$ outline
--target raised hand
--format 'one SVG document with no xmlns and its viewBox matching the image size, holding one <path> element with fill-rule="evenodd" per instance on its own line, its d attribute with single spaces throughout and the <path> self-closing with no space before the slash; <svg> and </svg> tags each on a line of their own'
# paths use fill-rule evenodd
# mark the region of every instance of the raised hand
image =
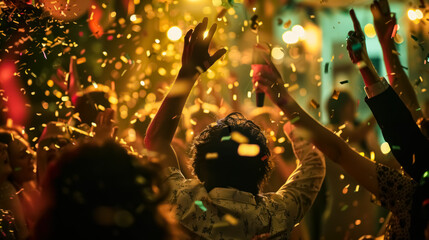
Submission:
<svg viewBox="0 0 429 240">
<path fill-rule="evenodd" d="M 208 23 L 208 19 L 204 18 L 202 22 L 197 25 L 194 30 L 189 30 L 185 36 L 184 41 L 184 48 L 182 56 L 182 69 L 190 73 L 202 73 L 204 72 L 226 53 L 226 49 L 223 48 L 217 51 L 211 56 L 208 51 L 210 44 L 217 27 L 217 24 L 213 24 L 210 29 L 206 38 L 204 38 L 204 32 L 206 31 Z"/>
<path fill-rule="evenodd" d="M 393 32 L 397 23 L 395 14 L 390 12 L 390 8 L 389 5 L 388 0 L 374 0 L 373 4 L 371 4 L 371 11 L 373 15 L 375 29 L 381 45 L 385 45 L 391 43 L 394 36 Z"/>
<path fill-rule="evenodd" d="M 96 120 L 95 135 L 95 139 L 103 141 L 107 139 L 112 138 L 116 129 L 114 122 L 115 115 L 115 111 L 111 108 L 107 108 L 104 112 L 100 112 L 97 116 Z"/>
<path fill-rule="evenodd" d="M 280 100 L 287 94 L 287 90 L 284 85 L 281 75 L 276 68 L 270 59 L 269 55 L 265 55 L 264 58 L 269 68 L 265 69 L 260 69 L 262 70 L 258 73 L 258 76 L 254 76 L 252 80 L 255 90 L 258 91 L 265 92 L 275 104 L 281 104 Z"/>
<path fill-rule="evenodd" d="M 366 61 L 369 60 L 369 59 L 366 48 L 364 31 L 363 32 L 359 22 L 353 9 L 351 10 L 350 11 L 350 15 L 352 19 L 354 27 L 354 31 L 350 31 L 348 34 L 347 41 L 347 49 L 350 57 L 353 63 L 356 64 L 362 61 Z"/>
</svg>

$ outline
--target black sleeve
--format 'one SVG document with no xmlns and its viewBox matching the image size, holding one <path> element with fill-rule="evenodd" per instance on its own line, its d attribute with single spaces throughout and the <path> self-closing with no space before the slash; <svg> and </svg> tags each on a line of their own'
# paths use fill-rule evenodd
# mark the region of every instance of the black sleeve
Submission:
<svg viewBox="0 0 429 240">
<path fill-rule="evenodd" d="M 411 177 L 418 181 L 424 172 L 424 171 L 428 169 L 429 155 L 429 141 L 421 132 L 417 125 L 414 121 L 410 112 L 393 89 L 389 86 L 387 90 L 380 94 L 369 99 L 367 97 L 365 100 L 375 117 L 385 139 L 389 144 L 393 154 L 397 160 Z"/>
</svg>

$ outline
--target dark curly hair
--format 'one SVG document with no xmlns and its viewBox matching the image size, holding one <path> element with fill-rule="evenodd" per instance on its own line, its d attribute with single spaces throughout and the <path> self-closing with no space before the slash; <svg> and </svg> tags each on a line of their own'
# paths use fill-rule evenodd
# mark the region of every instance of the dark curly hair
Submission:
<svg viewBox="0 0 429 240">
<path fill-rule="evenodd" d="M 259 127 L 251 121 L 246 119 L 242 114 L 235 112 L 220 120 L 207 126 L 194 140 L 191 147 L 191 152 L 193 161 L 192 165 L 197 176 L 205 185 L 207 191 L 217 187 L 232 187 L 242 191 L 250 192 L 255 195 L 259 193 L 259 188 L 273 167 L 269 159 L 270 151 L 267 146 L 267 140 Z M 238 148 L 243 142 L 238 141 L 232 137 L 232 133 L 237 133 L 245 137 L 247 144 L 255 144 L 259 146 L 259 153 L 255 156 L 241 156 L 238 152 Z"/>
</svg>

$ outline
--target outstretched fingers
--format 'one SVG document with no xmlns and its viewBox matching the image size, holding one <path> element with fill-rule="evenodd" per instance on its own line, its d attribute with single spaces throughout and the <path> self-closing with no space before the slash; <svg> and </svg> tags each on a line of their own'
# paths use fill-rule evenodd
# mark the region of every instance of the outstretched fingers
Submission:
<svg viewBox="0 0 429 240">
<path fill-rule="evenodd" d="M 186 34 L 184 40 L 185 46 L 189 44 L 190 43 L 190 39 L 193 32 L 193 29 L 190 29 Z"/>
<path fill-rule="evenodd" d="M 364 36 L 363 33 L 360 23 L 356 16 L 354 9 L 351 9 L 350 12 L 350 16 L 351 16 L 354 27 L 356 33 L 359 37 Z"/>
<path fill-rule="evenodd" d="M 216 23 L 212 25 L 209 31 L 207 37 L 203 40 L 205 41 L 207 45 L 209 45 L 215 33 L 217 28 L 217 24 Z"/>
<path fill-rule="evenodd" d="M 376 1 L 380 8 L 382 14 L 383 13 L 385 15 L 390 15 L 390 7 L 388 1 L 389 0 L 380 0 Z"/>
<path fill-rule="evenodd" d="M 225 48 L 222 48 L 217 51 L 211 56 L 209 60 L 209 65 L 211 65 L 207 67 L 210 67 L 212 65 L 222 57 L 227 51 Z"/>
</svg>

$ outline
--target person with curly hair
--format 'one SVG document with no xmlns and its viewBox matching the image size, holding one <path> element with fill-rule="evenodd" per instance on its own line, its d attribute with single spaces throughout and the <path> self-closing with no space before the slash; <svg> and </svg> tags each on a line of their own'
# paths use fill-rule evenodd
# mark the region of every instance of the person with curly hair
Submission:
<svg viewBox="0 0 429 240">
<path fill-rule="evenodd" d="M 186 101 L 199 76 L 225 54 L 225 49 L 219 50 L 212 55 L 208 53 L 210 42 L 216 29 L 216 23 L 212 26 L 206 38 L 202 37 L 206 29 L 208 21 L 206 17 L 195 29 L 188 32 L 185 37 L 184 51 L 182 57 L 182 67 L 177 78 L 147 130 L 145 138 L 145 145 L 148 150 L 162 154 L 161 161 L 167 172 L 166 180 L 171 187 L 170 203 L 176 205 L 176 215 L 182 227 L 196 239 L 266 239 L 288 239 L 294 226 L 299 223 L 317 195 L 325 175 L 325 164 L 323 156 L 309 143 L 305 141 L 289 124 L 285 127 L 293 146 L 295 154 L 300 162 L 285 184 L 275 193 L 260 193 L 260 187 L 272 167 L 267 140 L 259 127 L 239 113 L 231 113 L 226 117 L 207 126 L 194 140 L 191 148 L 193 169 L 198 179 L 186 179 L 178 168 L 177 158 L 171 146 L 171 142 L 175 133 Z"/>
</svg>

